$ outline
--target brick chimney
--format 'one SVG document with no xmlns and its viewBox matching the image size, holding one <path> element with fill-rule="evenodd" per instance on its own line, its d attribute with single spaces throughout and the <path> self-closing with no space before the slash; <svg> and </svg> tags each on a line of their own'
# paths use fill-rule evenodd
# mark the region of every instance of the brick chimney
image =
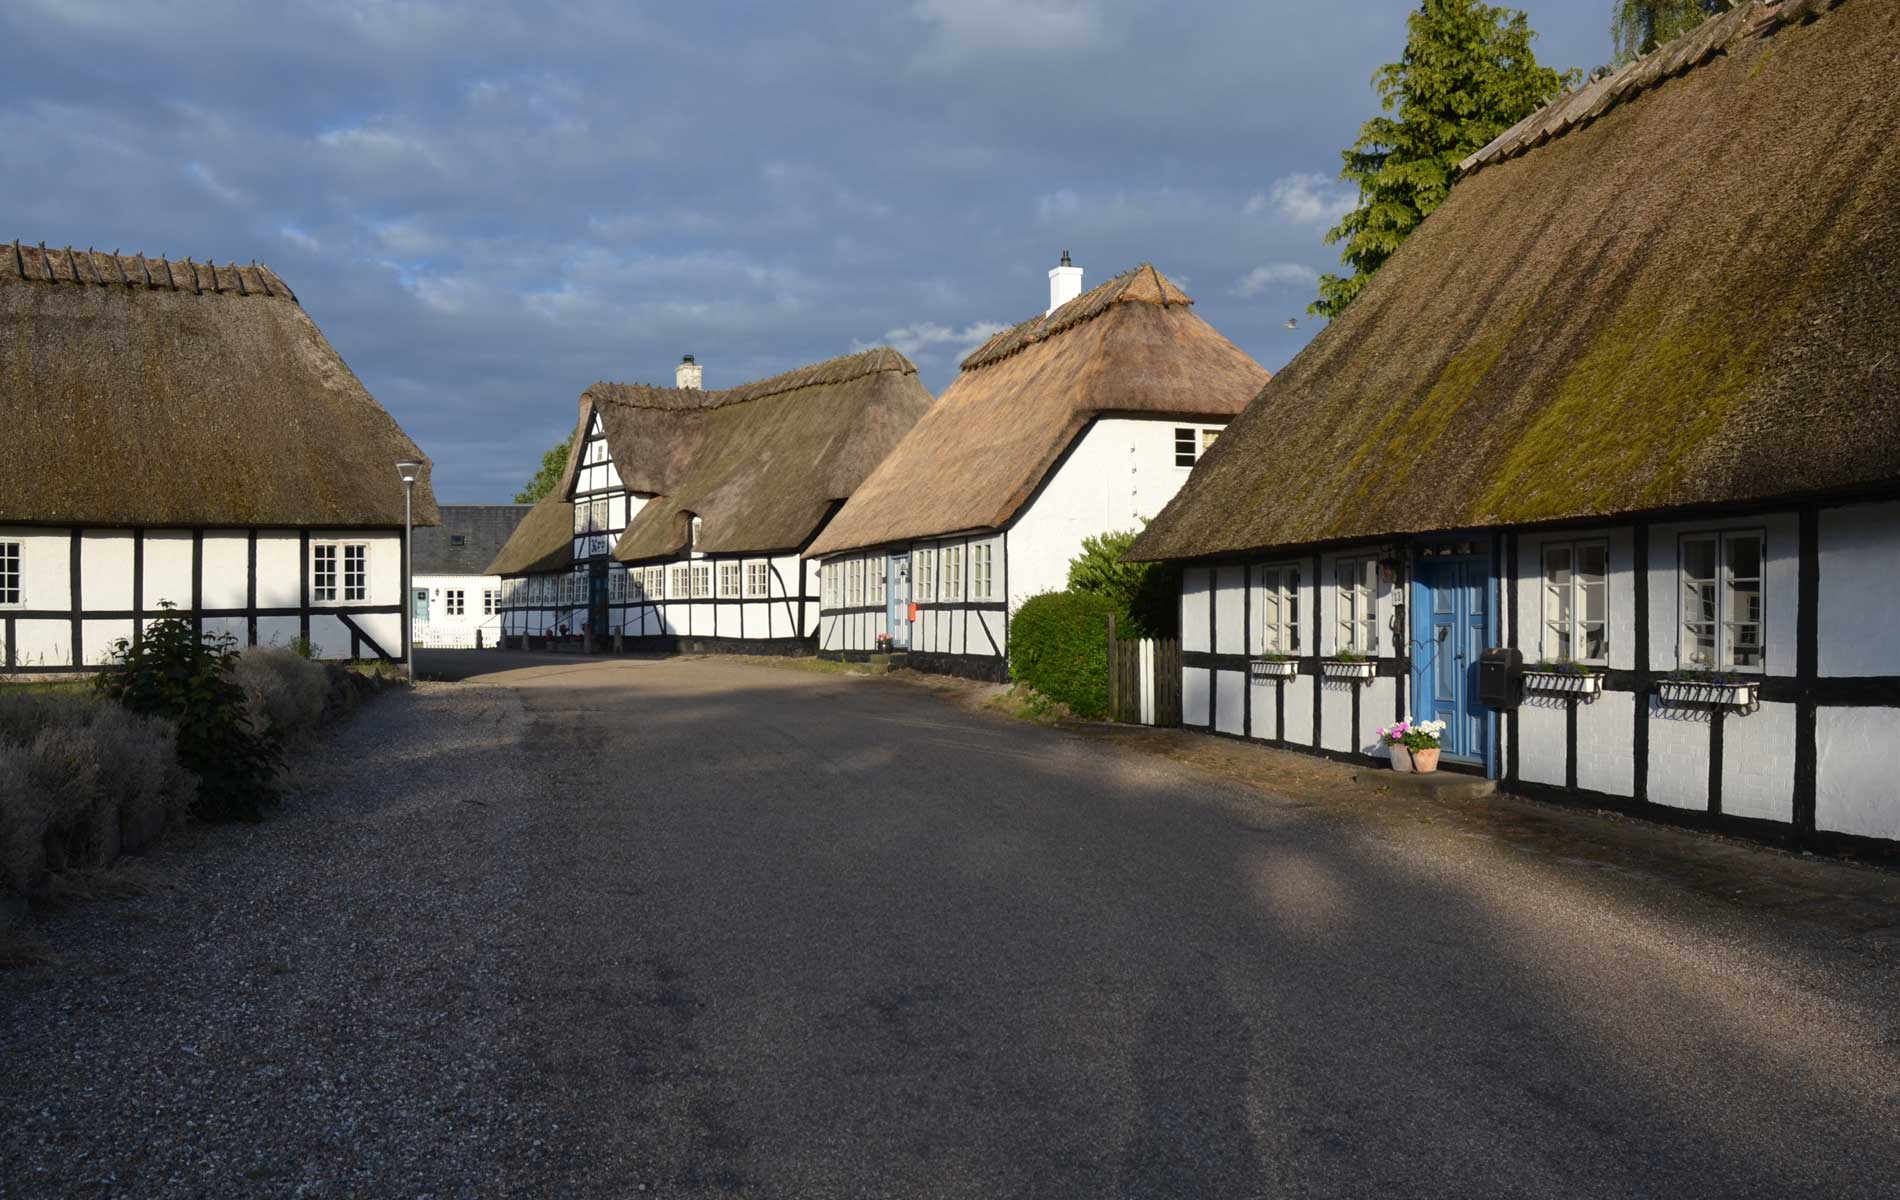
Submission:
<svg viewBox="0 0 1900 1200">
<path fill-rule="evenodd" d="M 1083 269 L 1072 264 L 1069 251 L 1063 250 L 1061 256 L 1060 265 L 1049 270 L 1049 307 L 1045 314 L 1051 313 L 1057 308 L 1080 295 L 1082 291 Z"/>
<path fill-rule="evenodd" d="M 676 387 L 682 389 L 702 389 L 702 367 L 696 363 L 693 355 L 687 353 L 676 368 Z"/>
</svg>

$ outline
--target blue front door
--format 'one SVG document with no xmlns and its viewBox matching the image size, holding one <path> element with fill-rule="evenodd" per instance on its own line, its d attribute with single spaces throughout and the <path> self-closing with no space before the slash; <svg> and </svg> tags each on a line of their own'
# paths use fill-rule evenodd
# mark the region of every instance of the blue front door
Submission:
<svg viewBox="0 0 1900 1200">
<path fill-rule="evenodd" d="M 1441 739 L 1444 757 L 1472 763 L 1487 762 L 1487 711 L 1477 700 L 1478 662 L 1488 643 L 1488 568 L 1483 556 L 1462 557 L 1420 557 L 1416 571 L 1413 668 L 1413 716 L 1447 723 Z"/>
</svg>

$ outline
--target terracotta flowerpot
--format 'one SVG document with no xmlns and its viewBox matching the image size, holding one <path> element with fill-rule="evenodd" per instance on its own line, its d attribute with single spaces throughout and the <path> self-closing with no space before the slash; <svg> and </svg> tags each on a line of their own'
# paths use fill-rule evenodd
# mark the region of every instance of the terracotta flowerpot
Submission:
<svg viewBox="0 0 1900 1200">
<path fill-rule="evenodd" d="M 1419 773 L 1429 773 L 1437 771 L 1440 752 L 1440 748 L 1435 747 L 1428 749 L 1419 749 L 1410 751 L 1415 770 Z"/>
<path fill-rule="evenodd" d="M 1412 773 L 1413 769 L 1412 752 L 1400 742 L 1387 746 L 1390 757 L 1392 769 L 1401 773 Z"/>
</svg>

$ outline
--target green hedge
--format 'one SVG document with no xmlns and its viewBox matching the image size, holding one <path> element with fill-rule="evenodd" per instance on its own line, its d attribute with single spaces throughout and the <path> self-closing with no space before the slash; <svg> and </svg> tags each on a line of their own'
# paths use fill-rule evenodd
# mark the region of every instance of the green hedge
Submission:
<svg viewBox="0 0 1900 1200">
<path fill-rule="evenodd" d="M 1108 662 L 1106 638 L 1107 619 L 1116 606 L 1099 594 L 1080 592 L 1056 592 L 1035 596 L 1026 601 L 1013 617 L 1009 634 L 1012 677 L 1052 700 L 1065 704 L 1079 717 L 1100 717 L 1108 708 Z"/>
</svg>

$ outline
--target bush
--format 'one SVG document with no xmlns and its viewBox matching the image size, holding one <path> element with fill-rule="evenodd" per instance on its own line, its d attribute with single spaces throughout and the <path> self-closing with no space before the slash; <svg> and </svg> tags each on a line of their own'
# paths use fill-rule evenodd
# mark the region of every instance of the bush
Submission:
<svg viewBox="0 0 1900 1200">
<path fill-rule="evenodd" d="M 0 695 L 0 893 L 29 894 L 40 891 L 51 873 L 106 865 L 123 853 L 140 849 L 188 812 L 194 796 L 194 780 L 177 761 L 175 728 L 165 720 L 135 715 L 116 705 L 72 696 Z"/>
<path fill-rule="evenodd" d="M 205 818 L 256 817 L 275 796 L 275 775 L 282 756 L 276 739 L 251 725 L 247 692 L 232 676 L 234 639 L 224 635 L 197 635 L 188 619 L 167 615 L 152 622 L 136 646 L 121 638 L 112 648 L 119 668 L 96 677 L 99 692 L 137 714 L 167 718 L 177 726 L 177 759 L 198 778 L 195 812 Z"/>
<path fill-rule="evenodd" d="M 1108 659 L 1106 639 L 1107 617 L 1116 610 L 1109 600 L 1095 592 L 1068 592 L 1039 594 L 1025 602 L 1010 621 L 1011 675 L 1051 700 L 1067 705 L 1078 717 L 1100 717 L 1108 707 Z"/>
<path fill-rule="evenodd" d="M 1171 637 L 1179 630 L 1179 567 L 1170 563 L 1129 563 L 1122 558 L 1138 534 L 1136 529 L 1091 536 L 1083 540 L 1080 553 L 1070 561 L 1067 580 L 1068 591 L 1097 594 L 1113 604 L 1120 634 L 1131 637 Z"/>
<path fill-rule="evenodd" d="M 294 648 L 256 647 L 239 654 L 231 675 L 245 691 L 247 713 L 254 731 L 284 739 L 296 737 L 313 730 L 324 718 L 330 699 L 331 679 L 324 666 L 297 654 Z"/>
</svg>

